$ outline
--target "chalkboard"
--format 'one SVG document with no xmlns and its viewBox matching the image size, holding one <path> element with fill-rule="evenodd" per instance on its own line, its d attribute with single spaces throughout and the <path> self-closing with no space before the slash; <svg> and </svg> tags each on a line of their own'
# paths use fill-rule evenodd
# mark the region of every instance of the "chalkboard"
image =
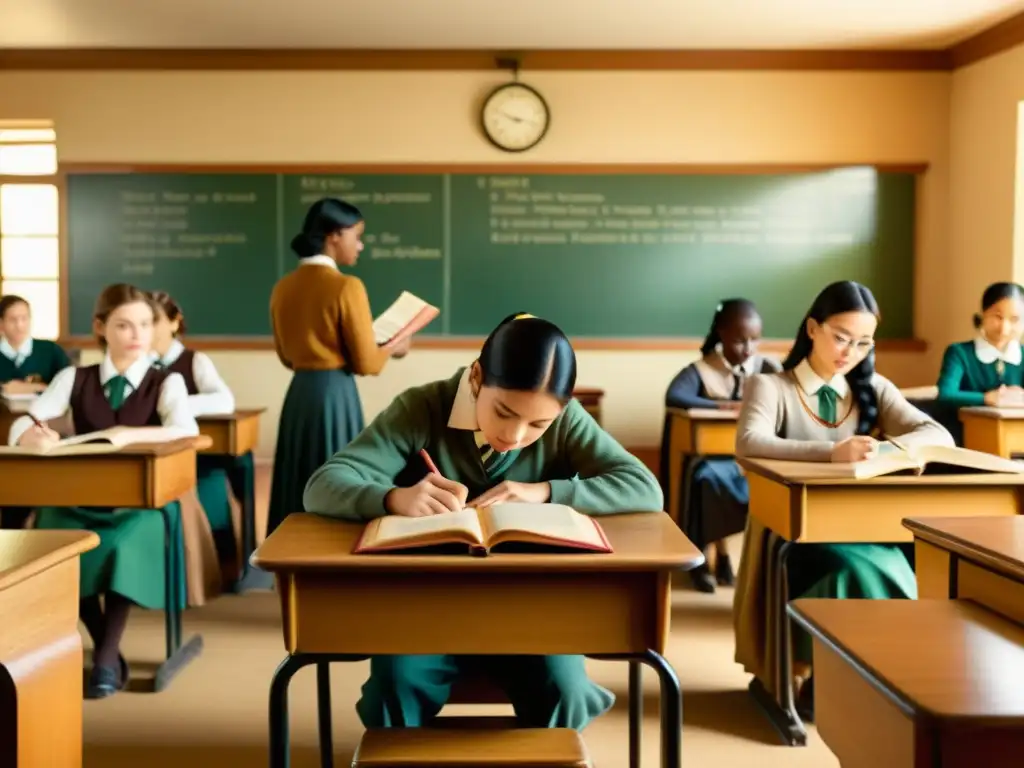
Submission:
<svg viewBox="0 0 1024 768">
<path fill-rule="evenodd" d="M 551 319 L 573 336 L 611 338 L 703 337 L 715 305 L 723 297 L 744 296 L 759 304 L 768 337 L 790 338 L 815 294 L 830 281 L 852 278 L 871 287 L 885 312 L 879 338 L 912 339 L 916 174 L 857 167 L 798 173 L 696 174 L 651 173 L 255 173 L 68 173 L 68 323 L 71 335 L 89 334 L 94 299 L 106 284 L 123 281 L 170 292 L 185 307 L 192 337 L 264 337 L 269 335 L 268 301 L 274 282 L 296 264 L 288 245 L 311 203 L 323 196 L 338 196 L 360 206 L 366 218 L 365 250 L 353 272 L 365 281 L 375 313 L 381 311 L 406 289 L 443 308 L 441 317 L 427 329 L 432 336 L 484 336 L 505 315 L 522 310 Z"/>
</svg>

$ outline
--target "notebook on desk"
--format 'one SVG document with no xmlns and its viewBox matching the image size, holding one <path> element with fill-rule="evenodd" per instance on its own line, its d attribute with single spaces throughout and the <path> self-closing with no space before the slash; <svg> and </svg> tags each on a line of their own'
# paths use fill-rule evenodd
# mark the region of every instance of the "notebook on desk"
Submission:
<svg viewBox="0 0 1024 768">
<path fill-rule="evenodd" d="M 396 344 L 418 332 L 440 314 L 439 309 L 407 291 L 403 291 L 396 301 L 374 321 L 373 328 L 377 345 L 384 346 Z"/>
<path fill-rule="evenodd" d="M 423 550 L 454 545 L 465 546 L 468 553 L 482 556 L 503 549 L 530 549 L 554 551 L 586 551 L 600 553 L 613 552 L 598 521 L 564 505 L 509 502 L 479 509 L 466 507 L 462 511 L 417 518 L 389 515 L 368 522 L 354 549 L 355 554 L 385 553 L 406 550 Z"/>
<path fill-rule="evenodd" d="M 191 436 L 183 429 L 172 427 L 127 427 L 119 426 L 104 430 L 68 437 L 46 448 L 34 448 L 18 446 L 0 446 L 0 453 L 8 453 L 53 456 L 105 453 L 112 453 L 130 445 L 168 442 Z"/>
</svg>

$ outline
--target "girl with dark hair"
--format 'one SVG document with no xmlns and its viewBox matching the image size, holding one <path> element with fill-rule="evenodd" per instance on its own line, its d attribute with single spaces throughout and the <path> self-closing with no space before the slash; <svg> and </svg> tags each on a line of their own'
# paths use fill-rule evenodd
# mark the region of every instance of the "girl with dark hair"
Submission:
<svg viewBox="0 0 1024 768">
<path fill-rule="evenodd" d="M 954 445 L 950 433 L 905 400 L 897 387 L 874 371 L 874 336 L 881 314 L 869 289 L 852 281 L 831 284 L 818 295 L 800 326 L 795 342 L 781 373 L 752 377 L 738 421 L 737 456 L 794 461 L 850 463 L 869 459 L 879 451 L 879 438 L 897 438 L 902 445 Z M 917 593 L 912 561 L 912 546 L 879 544 L 804 544 L 793 547 L 787 565 L 789 597 L 856 598 L 866 599 L 915 598 Z M 776 564 L 764 556 L 774 548 L 775 536 L 755 520 L 749 519 L 734 604 L 736 659 L 773 694 L 785 683 L 771 678 L 772 660 L 782 650 L 774 647 L 765 590 Z M 808 720 L 813 719 L 813 685 L 808 681 L 801 690 L 797 710 Z M 794 659 L 810 664 L 810 638 L 805 632 L 794 634 Z"/>
<path fill-rule="evenodd" d="M 315 203 L 307 213 L 302 230 L 290 243 L 299 260 L 299 267 L 276 282 L 269 304 L 276 351 L 283 365 L 294 372 L 281 412 L 274 460 L 267 530 L 268 536 L 288 514 L 302 511 L 303 489 L 313 472 L 354 438 L 365 426 L 355 375 L 379 375 L 390 357 L 403 357 L 409 349 L 409 340 L 388 346 L 377 346 L 366 288 L 359 278 L 341 272 L 339 267 L 354 267 L 363 248 L 364 219 L 359 209 L 341 200 L 326 198 Z"/>
<path fill-rule="evenodd" d="M 31 310 L 27 301 L 18 295 L 5 295 L 0 300 L 0 383 L 5 394 L 25 394 L 43 391 L 57 373 L 71 364 L 66 352 L 53 341 L 33 338 L 31 332 Z"/>
<path fill-rule="evenodd" d="M 701 348 L 702 358 L 682 370 L 673 380 L 666 393 L 665 406 L 674 408 L 739 410 L 745 383 L 753 374 L 777 372 L 781 367 L 776 360 L 757 355 L 757 346 L 762 334 L 762 322 L 754 303 L 745 299 L 735 298 L 722 301 L 716 309 L 709 332 Z M 692 583 L 700 592 L 713 593 L 716 585 L 731 586 L 735 578 L 724 539 L 745 529 L 749 496 L 747 482 L 736 462 L 730 457 L 697 457 L 695 461 L 688 459 L 682 475 L 689 480 L 685 485 L 680 518 L 684 532 L 693 543 L 704 551 L 714 542 L 716 551 L 715 576 L 713 580 L 707 563 L 690 572 Z M 670 419 L 666 417 L 663 432 L 661 456 L 661 474 L 663 486 L 667 483 Z"/>
<path fill-rule="evenodd" d="M 167 426 L 177 428 L 182 435 L 199 435 L 198 425 L 189 408 L 187 391 L 181 375 L 153 369 L 149 355 L 155 311 L 148 294 L 131 285 L 118 284 L 107 287 L 96 301 L 93 328 L 105 356 L 100 364 L 62 369 L 30 409 L 31 416 L 23 416 L 12 424 L 8 439 L 10 445 L 43 448 L 60 440 L 50 427 L 36 425 L 32 418 L 44 423 L 70 412 L 77 435 L 115 427 Z M 38 511 L 37 529 L 86 529 L 99 534 L 100 546 L 80 555 L 80 616 L 94 642 L 93 667 L 84 692 L 87 698 L 103 698 L 125 688 L 130 668 L 118 649 L 133 605 L 156 610 L 165 610 L 165 535 L 163 518 L 149 510 L 119 509 L 115 512 L 82 507 L 44 508 Z M 185 556 L 177 534 L 170 538 L 183 582 Z M 172 519 L 181 523 L 180 504 L 174 501 Z M 185 594 L 182 584 L 173 591 L 180 596 Z"/>
<path fill-rule="evenodd" d="M 553 324 L 525 314 L 508 317 L 489 335 L 476 361 L 450 378 L 407 390 L 393 401 L 360 435 L 311 477 L 304 496 L 307 511 L 361 522 L 386 515 L 426 516 L 507 501 L 565 504 L 588 514 L 663 510 L 663 497 L 655 476 L 601 428 L 572 395 L 576 374 L 575 354 L 566 336 Z M 505 656 L 401 655 L 372 657 L 369 677 L 356 708 L 365 727 L 417 727 L 425 725 L 445 705 L 453 680 L 469 668 L 482 670 L 506 690 L 522 727 L 582 727 L 610 708 L 614 695 L 587 679 L 582 656 Z M 425 448 L 441 473 L 431 473 L 418 454 Z"/>
<path fill-rule="evenodd" d="M 180 374 L 187 388 L 190 409 L 195 417 L 229 414 L 235 412 L 235 401 L 232 391 L 222 379 L 209 355 L 186 348 L 179 337 L 187 331 L 185 312 L 171 295 L 161 290 L 149 293 L 155 308 L 155 317 L 151 355 L 154 368 Z M 197 493 L 210 527 L 222 576 L 229 577 L 237 572 L 238 548 L 235 536 L 231 503 L 228 494 L 229 485 L 234 491 L 237 499 L 242 500 L 254 481 L 254 463 L 251 453 L 237 458 L 202 453 L 197 456 Z"/>
<path fill-rule="evenodd" d="M 954 344 L 946 348 L 938 380 L 939 400 L 957 407 L 972 406 L 1024 407 L 1024 372 L 1020 339 L 1024 329 L 1024 287 L 1016 283 L 998 282 L 987 287 L 981 298 L 981 313 L 974 315 L 974 326 L 979 332 L 974 340 Z"/>
</svg>

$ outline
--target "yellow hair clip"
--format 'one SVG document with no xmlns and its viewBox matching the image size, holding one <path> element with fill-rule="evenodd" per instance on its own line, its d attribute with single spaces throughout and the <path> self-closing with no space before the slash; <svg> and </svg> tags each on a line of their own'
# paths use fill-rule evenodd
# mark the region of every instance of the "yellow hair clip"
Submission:
<svg viewBox="0 0 1024 768">
<path fill-rule="evenodd" d="M 536 319 L 534 315 L 526 313 L 523 313 L 515 316 L 514 320 L 527 319 Z"/>
</svg>

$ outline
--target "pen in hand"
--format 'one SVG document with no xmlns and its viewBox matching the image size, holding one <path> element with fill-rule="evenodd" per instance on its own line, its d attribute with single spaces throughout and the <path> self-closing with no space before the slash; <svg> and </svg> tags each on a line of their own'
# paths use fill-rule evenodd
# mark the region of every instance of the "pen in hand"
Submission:
<svg viewBox="0 0 1024 768">
<path fill-rule="evenodd" d="M 441 476 L 441 474 L 436 465 L 425 448 L 419 451 L 421 457 L 424 461 L 429 471 L 434 474 Z"/>
</svg>

